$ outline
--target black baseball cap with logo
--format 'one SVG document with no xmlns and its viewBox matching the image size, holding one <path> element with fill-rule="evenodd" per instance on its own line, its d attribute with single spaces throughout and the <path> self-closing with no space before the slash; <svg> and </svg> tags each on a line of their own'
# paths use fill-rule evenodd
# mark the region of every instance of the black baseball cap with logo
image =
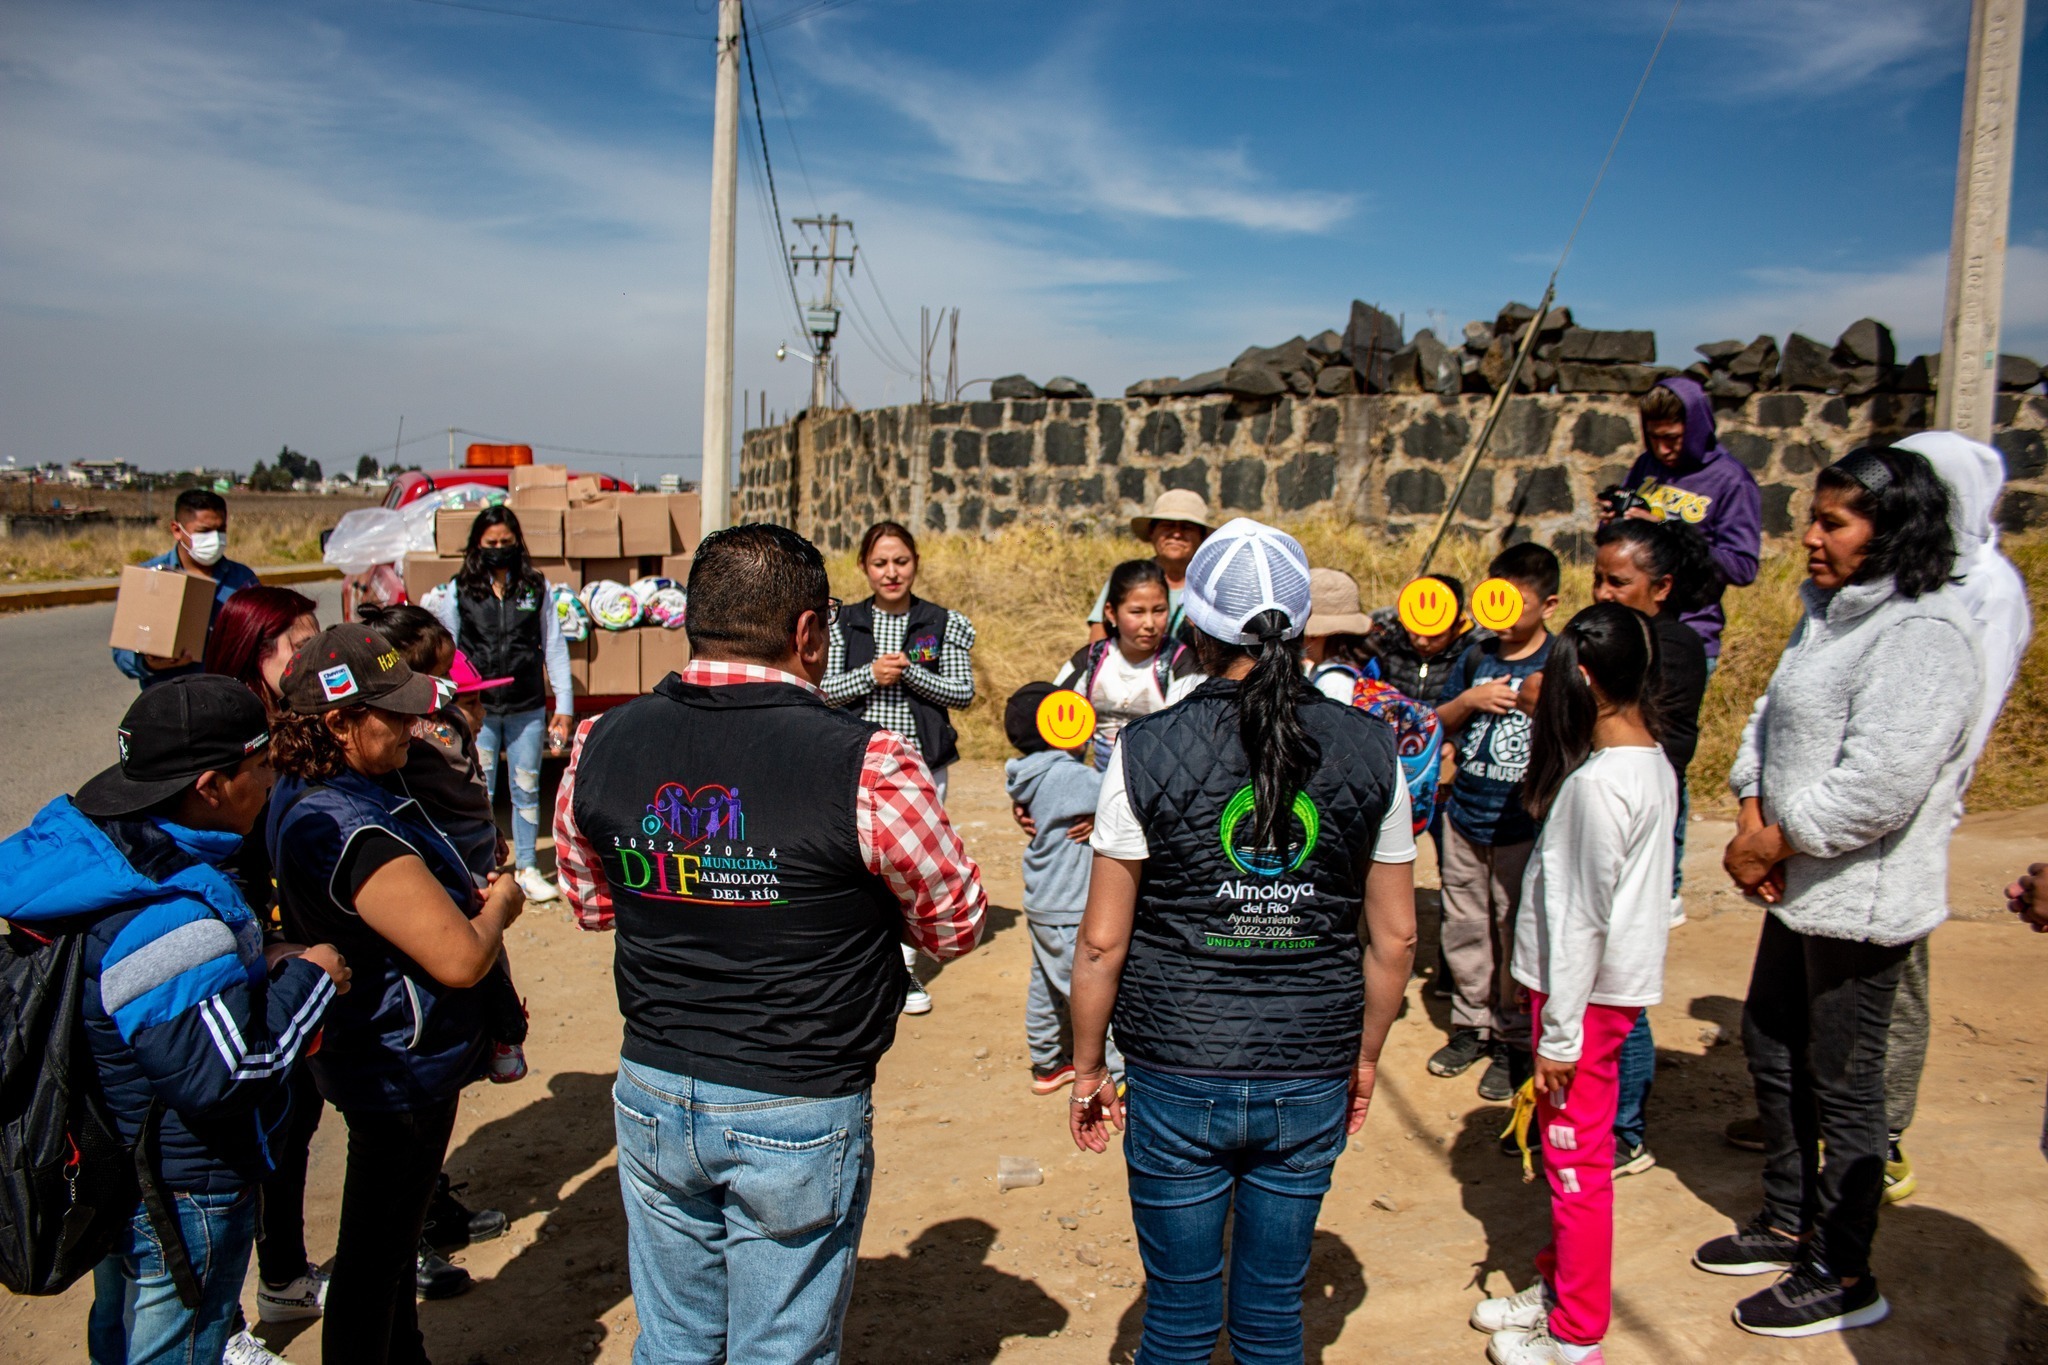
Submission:
<svg viewBox="0 0 2048 1365">
<path fill-rule="evenodd" d="M 285 705 L 295 714 L 312 715 L 348 706 L 364 705 L 399 714 L 427 715 L 442 703 L 441 681 L 430 674 L 416 674 L 406 664 L 395 647 L 371 627 L 356 624 L 332 627 L 308 641 L 295 652 L 282 675 L 280 691 Z M 454 684 L 447 684 L 448 697 L 454 696 Z"/>
<path fill-rule="evenodd" d="M 268 719 L 262 702 L 240 681 L 225 676 L 201 674 L 173 678 L 147 687 L 130 707 L 117 732 L 120 761 L 91 779 L 73 797 L 74 806 L 90 817 L 112 818 L 139 813 L 180 794 L 206 772 L 233 768 L 270 743 Z"/>
</svg>

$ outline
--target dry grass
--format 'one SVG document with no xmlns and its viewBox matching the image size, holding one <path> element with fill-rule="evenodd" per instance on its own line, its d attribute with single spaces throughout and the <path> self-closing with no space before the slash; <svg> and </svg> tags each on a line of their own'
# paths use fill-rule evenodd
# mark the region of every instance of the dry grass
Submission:
<svg viewBox="0 0 2048 1365">
<path fill-rule="evenodd" d="M 82 525 L 72 535 L 21 534 L 0 542 L 0 582 L 44 582 L 113 576 L 123 567 L 161 554 L 170 544 L 169 532 L 161 522 L 154 525 Z M 347 511 L 371 504 L 355 499 L 301 495 L 238 495 L 230 499 L 229 556 L 251 566 L 314 562 L 320 558 L 319 535 Z M 99 506 L 107 494 L 74 495 Z M 169 495 L 158 495 L 157 510 L 168 508 Z"/>
<path fill-rule="evenodd" d="M 1137 540 L 1082 537 L 1045 529 L 1014 529 L 994 537 L 936 536 L 922 540 L 921 595 L 965 613 L 976 626 L 977 701 L 956 719 L 965 756 L 992 760 L 1012 755 L 1001 729 L 1001 703 L 1024 682 L 1049 678 L 1085 638 L 1085 612 L 1114 563 L 1149 552 Z M 1696 809 L 1709 813 L 1733 808 L 1724 781 L 1752 701 L 1763 692 L 1799 614 L 1796 586 L 1803 579 L 1803 551 L 1769 553 L 1756 585 L 1728 594 L 1729 621 L 1721 666 L 1706 694 L 1691 789 Z M 1969 799 L 1972 810 L 2007 810 L 2048 800 L 2048 619 L 2038 619 L 2034 644 L 1979 770 Z M 1303 542 L 1312 563 L 1344 569 L 1359 580 L 1367 609 L 1392 602 L 1419 558 L 1420 543 L 1389 540 L 1358 525 L 1312 519 L 1287 525 Z M 2039 612 L 2048 607 L 2048 544 L 2008 544 L 2007 549 L 2024 574 Z M 1461 576 L 1469 587 L 1483 577 L 1491 546 L 1462 540 L 1447 546 L 1434 567 Z M 1567 565 L 1558 622 L 1591 600 L 1588 569 Z M 849 555 L 831 562 L 835 591 L 849 602 L 867 596 L 866 583 Z"/>
</svg>

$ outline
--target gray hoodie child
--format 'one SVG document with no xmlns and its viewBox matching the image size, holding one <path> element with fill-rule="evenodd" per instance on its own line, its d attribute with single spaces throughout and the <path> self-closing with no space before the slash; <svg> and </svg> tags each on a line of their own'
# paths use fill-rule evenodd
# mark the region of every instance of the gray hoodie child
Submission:
<svg viewBox="0 0 2048 1365">
<path fill-rule="evenodd" d="M 1023 855 L 1024 909 L 1029 920 L 1046 924 L 1079 925 L 1086 904 L 1092 860 L 1090 845 L 1067 838 L 1074 820 L 1095 813 L 1102 775 L 1065 750 L 1045 750 L 1006 761 L 1006 788 L 1012 800 L 1025 808 L 1038 829 Z"/>
</svg>

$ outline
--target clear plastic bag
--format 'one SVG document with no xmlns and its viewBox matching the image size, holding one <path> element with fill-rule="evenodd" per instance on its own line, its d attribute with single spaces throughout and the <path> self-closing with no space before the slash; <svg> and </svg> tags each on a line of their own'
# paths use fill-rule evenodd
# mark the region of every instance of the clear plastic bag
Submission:
<svg viewBox="0 0 2048 1365">
<path fill-rule="evenodd" d="M 348 512 L 339 519 L 328 539 L 323 554 L 324 562 L 350 575 L 363 574 L 378 564 L 397 564 L 411 548 L 412 533 L 404 512 L 383 508 L 364 508 Z M 429 516 L 427 526 L 431 549 L 432 520 Z"/>
</svg>

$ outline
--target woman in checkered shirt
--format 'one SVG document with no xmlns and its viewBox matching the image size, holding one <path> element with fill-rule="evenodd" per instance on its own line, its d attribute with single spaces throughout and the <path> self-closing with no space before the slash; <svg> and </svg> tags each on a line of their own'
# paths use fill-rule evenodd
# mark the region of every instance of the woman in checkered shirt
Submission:
<svg viewBox="0 0 2048 1365">
<path fill-rule="evenodd" d="M 969 706 L 975 696 L 971 657 L 976 632 L 965 616 L 914 595 L 919 562 L 914 535 L 903 525 L 888 520 L 871 526 L 862 538 L 858 559 L 873 591 L 869 599 L 843 607 L 832 629 L 823 692 L 830 703 L 857 709 L 864 719 L 897 733 L 926 762 L 941 803 L 945 797 L 948 768 L 957 757 L 956 735 L 948 712 Z M 905 1013 L 928 1013 L 932 1000 L 911 971 L 915 953 L 905 946 L 905 967 L 911 978 Z"/>
</svg>

